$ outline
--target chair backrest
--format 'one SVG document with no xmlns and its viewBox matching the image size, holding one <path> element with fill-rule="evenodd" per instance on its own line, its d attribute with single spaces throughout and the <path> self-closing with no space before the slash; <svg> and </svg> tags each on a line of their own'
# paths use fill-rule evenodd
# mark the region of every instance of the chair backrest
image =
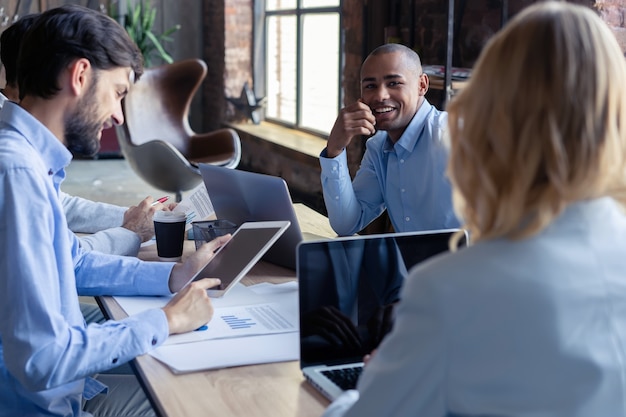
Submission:
<svg viewBox="0 0 626 417">
<path fill-rule="evenodd" d="M 189 124 L 188 117 L 190 105 L 194 95 L 207 73 L 207 66 L 205 62 L 199 59 L 189 59 L 146 69 L 139 81 L 133 85 L 124 101 L 124 113 L 130 139 L 133 144 L 139 145 L 152 140 L 163 140 L 169 142 L 185 156 L 188 151 L 188 140 L 194 133 Z"/>
<path fill-rule="evenodd" d="M 176 193 L 176 201 L 181 201 L 182 192 L 192 189 L 202 182 L 202 178 L 198 168 L 194 166 L 172 145 L 164 141 L 158 140 L 147 142 L 141 145 L 135 145 L 131 142 L 127 124 L 115 125 L 115 129 L 122 153 L 130 166 L 137 175 L 153 187 L 166 191 Z"/>
</svg>

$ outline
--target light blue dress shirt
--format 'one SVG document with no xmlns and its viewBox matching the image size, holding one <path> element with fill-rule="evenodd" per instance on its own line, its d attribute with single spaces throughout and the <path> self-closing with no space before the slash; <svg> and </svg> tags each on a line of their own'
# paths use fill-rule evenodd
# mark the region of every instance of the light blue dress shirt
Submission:
<svg viewBox="0 0 626 417">
<path fill-rule="evenodd" d="M 441 255 L 423 263 L 411 270 L 403 288 L 394 326 L 361 376 L 357 391 L 348 391 L 329 407 L 324 417 L 384 416 L 389 417 L 493 416 L 504 417 L 626 417 L 626 220 L 623 209 L 609 197 L 573 204 L 539 235 L 520 240 L 496 239 L 477 243 L 452 254 Z"/>
<path fill-rule="evenodd" d="M 443 138 L 447 128 L 447 113 L 441 112 L 425 100 L 396 144 L 391 142 L 386 131 L 379 131 L 367 141 L 360 168 L 351 182 L 345 150 L 335 158 L 326 158 L 326 149 L 320 154 L 321 176 L 324 198 L 331 226 L 340 235 L 350 235 L 360 231 L 386 209 L 395 231 L 400 232 L 455 228 L 460 224 L 453 211 L 450 183 L 445 174 L 449 152 Z"/>
<path fill-rule="evenodd" d="M 134 232 L 121 226 L 127 208 L 100 202 L 93 201 L 70 195 L 60 191 L 59 196 L 63 206 L 69 228 L 76 233 L 86 233 L 90 234 L 79 237 L 80 246 L 86 250 L 94 250 L 105 253 L 129 256 L 137 256 L 142 242 L 140 236 Z M 0 108 L 8 101 L 7 97 L 0 93 Z"/>
<path fill-rule="evenodd" d="M 89 233 L 88 235 L 80 236 L 79 241 L 82 248 L 87 251 L 94 250 L 104 253 L 128 256 L 137 256 L 142 242 L 138 234 L 121 226 L 127 208 L 105 203 L 93 201 L 70 195 L 60 191 L 59 195 L 65 213 L 69 228 L 75 233 Z"/>
<path fill-rule="evenodd" d="M 147 263 L 131 257 L 121 257 L 82 251 L 74 234 L 69 231 L 58 195 L 59 187 L 65 175 L 64 167 L 71 161 L 71 153 L 41 123 L 16 104 L 6 103 L 0 114 L 0 416 L 56 416 L 81 415 L 81 402 L 87 377 L 125 362 L 160 345 L 168 336 L 167 321 L 163 310 L 155 309 L 121 320 L 86 326 L 80 310 L 77 295 L 169 295 L 168 279 L 173 263 Z"/>
</svg>

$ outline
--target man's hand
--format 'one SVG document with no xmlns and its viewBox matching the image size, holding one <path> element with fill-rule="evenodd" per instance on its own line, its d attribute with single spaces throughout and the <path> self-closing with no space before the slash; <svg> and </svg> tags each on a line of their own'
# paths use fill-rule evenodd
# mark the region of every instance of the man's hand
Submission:
<svg viewBox="0 0 626 417">
<path fill-rule="evenodd" d="M 230 234 L 221 236 L 211 241 L 206 243 L 196 250 L 193 254 L 188 257 L 184 263 L 177 263 L 172 270 L 169 279 L 169 287 L 171 292 L 174 293 L 180 291 L 183 286 L 214 256 L 214 252 L 223 245 L 230 240 L 231 236 Z M 218 277 L 201 277 L 204 278 L 220 278 Z"/>
<path fill-rule="evenodd" d="M 370 108 L 360 100 L 340 110 L 339 114 L 329 136 L 326 150 L 328 158 L 333 158 L 340 154 L 348 145 L 353 137 L 361 135 L 369 136 L 375 133 L 375 117 L 372 113 Z"/>
<path fill-rule="evenodd" d="M 134 232 L 140 236 L 142 243 L 150 239 L 154 236 L 154 229 L 153 216 L 156 210 L 163 209 L 163 204 L 159 203 L 153 206 L 152 204 L 154 200 L 152 197 L 147 197 L 136 206 L 131 206 L 124 214 L 122 227 L 123 227 Z"/>
<path fill-rule="evenodd" d="M 167 318 L 169 329 L 169 334 L 185 333 L 196 329 L 210 321 L 213 315 L 213 307 L 206 290 L 220 284 L 220 280 L 207 278 L 190 283 L 175 295 L 163 309 Z"/>
</svg>

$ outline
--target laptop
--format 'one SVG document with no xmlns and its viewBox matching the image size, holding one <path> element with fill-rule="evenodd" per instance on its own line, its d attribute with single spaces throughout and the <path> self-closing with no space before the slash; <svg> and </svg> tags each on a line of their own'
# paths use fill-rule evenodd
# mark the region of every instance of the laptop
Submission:
<svg viewBox="0 0 626 417">
<path fill-rule="evenodd" d="M 345 390 L 354 388 L 363 367 L 363 357 L 376 348 L 382 339 L 391 329 L 393 313 L 393 304 L 399 300 L 399 293 L 405 277 L 413 266 L 432 256 L 449 250 L 449 239 L 457 230 L 447 229 L 433 231 L 342 237 L 330 240 L 301 242 L 297 249 L 297 275 L 299 284 L 300 344 L 300 365 L 305 378 L 326 397 L 332 401 Z M 460 244 L 466 244 L 467 235 Z"/>
<path fill-rule="evenodd" d="M 217 218 L 227 220 L 238 226 L 246 222 L 275 221 L 288 221 L 292 224 L 262 258 L 267 261 L 281 266 L 295 270 L 296 266 L 296 247 L 304 239 L 302 234 L 286 182 L 280 177 L 210 165 L 202 162 L 199 166 L 202 177 Z"/>
</svg>

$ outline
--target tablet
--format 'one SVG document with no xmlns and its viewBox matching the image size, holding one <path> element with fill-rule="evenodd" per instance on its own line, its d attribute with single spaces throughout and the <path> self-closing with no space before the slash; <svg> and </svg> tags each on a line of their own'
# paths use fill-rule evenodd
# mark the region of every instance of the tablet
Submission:
<svg viewBox="0 0 626 417">
<path fill-rule="evenodd" d="M 219 278 L 221 282 L 220 286 L 214 287 L 208 290 L 208 295 L 212 297 L 222 297 L 240 281 L 287 229 L 290 225 L 290 221 L 269 221 L 265 222 L 245 222 L 235 232 L 227 243 L 218 249 L 213 257 L 189 282 L 204 278 Z"/>
</svg>

